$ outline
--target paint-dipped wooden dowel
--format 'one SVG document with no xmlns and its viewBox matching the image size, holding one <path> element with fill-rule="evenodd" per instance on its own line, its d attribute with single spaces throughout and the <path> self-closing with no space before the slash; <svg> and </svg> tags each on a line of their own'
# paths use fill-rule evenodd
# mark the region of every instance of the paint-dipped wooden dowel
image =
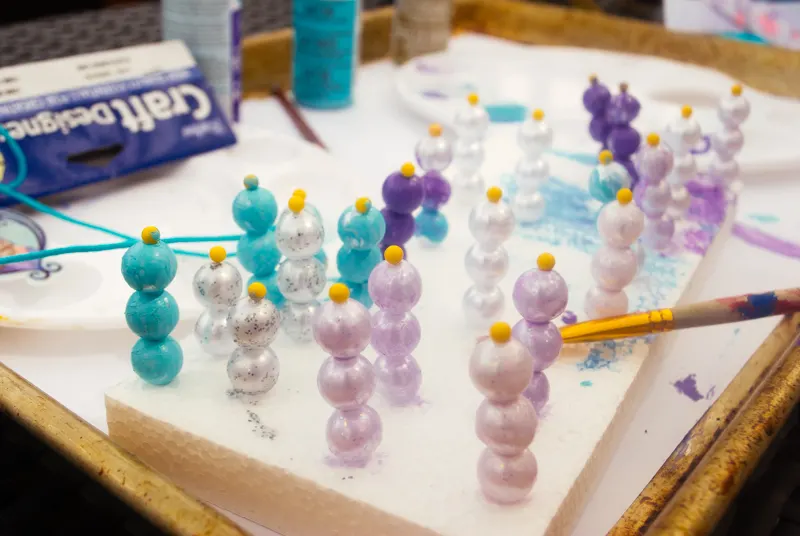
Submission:
<svg viewBox="0 0 800 536">
<path fill-rule="evenodd" d="M 701 302 L 679 307 L 661 309 L 593 320 L 563 327 L 560 331 L 565 343 L 579 343 L 628 338 L 683 329 L 737 322 L 793 313 L 800 311 L 800 288 L 794 288 L 761 293 L 744 295 Z"/>
</svg>

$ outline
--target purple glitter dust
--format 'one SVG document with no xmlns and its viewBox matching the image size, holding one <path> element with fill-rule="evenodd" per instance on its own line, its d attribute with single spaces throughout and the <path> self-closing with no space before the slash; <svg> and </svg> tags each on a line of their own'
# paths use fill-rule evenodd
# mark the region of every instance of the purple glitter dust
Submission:
<svg viewBox="0 0 800 536">
<path fill-rule="evenodd" d="M 573 312 L 568 310 L 563 313 L 561 319 L 564 324 L 575 324 L 577 321 L 577 315 Z"/>
</svg>

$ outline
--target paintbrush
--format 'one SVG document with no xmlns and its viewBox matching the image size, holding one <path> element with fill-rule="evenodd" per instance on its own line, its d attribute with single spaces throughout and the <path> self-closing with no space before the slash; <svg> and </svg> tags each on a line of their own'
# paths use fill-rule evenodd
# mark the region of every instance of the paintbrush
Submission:
<svg viewBox="0 0 800 536">
<path fill-rule="evenodd" d="M 302 114 L 294 103 L 286 95 L 280 87 L 275 86 L 272 90 L 272 94 L 277 100 L 292 122 L 294 126 L 306 141 L 313 143 L 326 150 L 328 150 L 319 137 L 305 120 Z"/>
<path fill-rule="evenodd" d="M 800 311 L 800 287 L 755 294 L 750 294 L 707 301 L 678 307 L 661 309 L 593 320 L 562 327 L 560 331 L 565 343 L 579 343 L 628 338 L 683 329 L 744 321 L 778 315 L 790 314 Z"/>
</svg>

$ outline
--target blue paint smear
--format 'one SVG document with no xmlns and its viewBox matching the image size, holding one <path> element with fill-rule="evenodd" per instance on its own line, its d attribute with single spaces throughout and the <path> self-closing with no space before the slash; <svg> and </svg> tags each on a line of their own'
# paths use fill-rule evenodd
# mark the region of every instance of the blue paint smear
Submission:
<svg viewBox="0 0 800 536">
<path fill-rule="evenodd" d="M 746 42 L 758 44 L 769 44 L 769 42 L 757 35 L 746 32 L 740 32 L 732 31 L 730 32 L 722 32 L 719 36 L 729 39 Z"/>
<path fill-rule="evenodd" d="M 524 105 L 510 103 L 512 104 L 491 104 L 486 106 L 485 108 L 489 115 L 490 121 L 493 123 L 519 123 L 524 121 L 529 113 L 527 109 Z"/>
<path fill-rule="evenodd" d="M 583 387 L 591 387 L 593 384 L 591 380 L 583 380 L 585 381 L 581 381 L 580 384 Z"/>
<path fill-rule="evenodd" d="M 754 213 L 752 214 L 748 214 L 747 217 L 749 219 L 761 223 L 776 223 L 780 221 L 780 218 L 772 214 Z"/>
<path fill-rule="evenodd" d="M 592 167 L 596 166 L 598 163 L 598 155 L 593 153 L 580 153 L 558 150 L 552 150 L 551 153 L 555 156 L 569 160 L 581 165 Z"/>
<path fill-rule="evenodd" d="M 745 319 L 756 319 L 768 316 L 773 313 L 778 302 L 778 298 L 774 292 L 768 292 L 761 294 L 755 294 L 747 296 L 747 303 L 737 308 L 737 312 Z"/>
</svg>

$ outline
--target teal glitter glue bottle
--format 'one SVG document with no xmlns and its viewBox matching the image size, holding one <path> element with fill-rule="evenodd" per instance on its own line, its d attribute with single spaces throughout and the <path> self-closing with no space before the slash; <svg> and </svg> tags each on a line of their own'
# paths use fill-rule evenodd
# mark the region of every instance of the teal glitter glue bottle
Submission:
<svg viewBox="0 0 800 536">
<path fill-rule="evenodd" d="M 302 107 L 320 109 L 341 109 L 352 105 L 355 74 L 359 61 L 360 16 L 361 0 L 293 0 L 293 23 L 295 34 L 293 64 L 293 89 L 295 101 Z"/>
</svg>

